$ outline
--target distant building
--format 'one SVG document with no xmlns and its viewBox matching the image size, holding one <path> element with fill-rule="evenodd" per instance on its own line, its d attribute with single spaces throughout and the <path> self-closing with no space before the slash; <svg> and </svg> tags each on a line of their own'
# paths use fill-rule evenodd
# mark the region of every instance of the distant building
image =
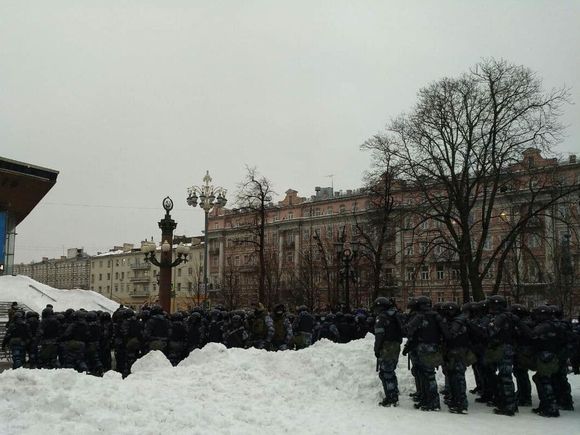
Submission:
<svg viewBox="0 0 580 435">
<path fill-rule="evenodd" d="M 63 289 L 89 289 L 89 255 L 81 248 L 72 248 L 67 250 L 67 255 L 56 259 L 50 259 L 45 257 L 39 262 L 35 262 L 27 264 L 16 264 L 14 267 L 14 273 L 18 275 L 24 275 L 54 288 Z"/>
<path fill-rule="evenodd" d="M 120 303 L 135 307 L 156 302 L 158 293 L 158 284 L 157 280 L 158 268 L 145 261 L 140 248 L 125 242 L 122 246 L 116 246 L 109 251 L 92 256 L 87 255 L 83 249 L 74 248 L 67 250 L 67 255 L 56 259 L 43 258 L 40 262 L 15 265 L 15 274 L 28 276 L 52 287 L 62 289 L 83 289 L 92 290 Z M 199 285 L 202 281 L 203 247 L 198 238 L 175 236 L 174 247 L 180 242 L 191 246 L 188 261 L 172 269 L 173 301 L 173 309 L 190 307 L 202 303 L 207 297 Z"/>
<path fill-rule="evenodd" d="M 284 199 L 276 204 L 268 204 L 265 211 L 266 296 L 269 304 L 280 302 L 298 304 L 307 302 L 316 308 L 343 300 L 344 284 L 336 251 L 342 237 L 354 242 L 361 240 L 360 228 L 364 228 L 371 208 L 369 196 L 362 190 L 334 191 L 331 187 L 317 188 L 310 198 L 300 197 L 295 190 L 288 190 Z M 498 291 L 512 301 L 518 300 L 531 306 L 546 302 L 579 308 L 580 301 L 580 198 L 577 192 L 560 199 L 539 216 L 529 221 L 525 229 L 520 232 L 503 270 L 502 286 Z M 426 294 L 435 302 L 453 300 L 462 302 L 459 268 L 461 258 L 435 242 L 435 237 L 446 231 L 438 222 L 421 220 L 416 211 L 418 192 L 402 183 L 393 192 L 395 207 L 391 224 L 392 233 L 384 248 L 384 266 L 380 293 L 396 297 L 403 308 L 410 297 Z M 258 269 L 256 225 L 259 221 L 255 212 L 243 208 L 233 209 L 216 208 L 209 217 L 209 273 L 212 298 L 228 305 L 249 306 L 258 302 Z M 509 230 L 513 218 L 526 211 L 529 196 L 534 188 L 534 180 L 524 180 L 522 186 L 507 188 L 498 193 L 490 234 L 483 247 L 483 256 L 489 257 Z M 580 166 L 574 155 L 565 161 L 543 158 L 538 150 L 530 149 L 523 154 L 522 164 L 536 168 L 538 173 L 549 171 L 553 180 L 560 180 L 570 185 L 580 185 Z M 374 296 L 370 290 L 370 264 L 361 251 L 356 262 L 356 279 L 351 283 L 350 296 L 351 305 L 368 306 Z M 498 270 L 493 264 L 484 279 L 483 290 L 489 295 Z M 481 230 L 474 226 L 473 235 Z"/>
</svg>

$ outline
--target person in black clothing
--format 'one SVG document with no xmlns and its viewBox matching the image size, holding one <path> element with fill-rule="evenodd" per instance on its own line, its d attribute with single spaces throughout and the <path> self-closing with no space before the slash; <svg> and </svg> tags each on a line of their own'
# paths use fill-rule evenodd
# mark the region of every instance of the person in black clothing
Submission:
<svg viewBox="0 0 580 435">
<path fill-rule="evenodd" d="M 552 377 L 559 370 L 559 363 L 557 355 L 559 351 L 559 331 L 553 320 L 550 308 L 546 306 L 538 306 L 532 310 L 532 315 L 537 324 L 530 334 L 537 358 L 536 367 L 536 373 L 532 378 L 536 386 L 540 403 L 538 407 L 531 410 L 536 414 L 546 417 L 559 417 L 559 412 L 553 386 Z"/>
<path fill-rule="evenodd" d="M 145 324 L 144 331 L 144 338 L 146 345 L 146 351 L 155 350 L 159 350 L 165 353 L 167 352 L 167 346 L 169 338 L 171 335 L 171 322 L 166 318 L 162 309 L 158 304 L 152 307 L 150 312 L 151 316 Z"/>
<path fill-rule="evenodd" d="M 295 318 L 293 324 L 293 332 L 295 336 L 294 341 L 296 350 L 299 350 L 308 347 L 312 344 L 313 333 L 315 325 L 315 319 L 309 312 L 305 305 L 298 307 L 298 314 Z"/>
<path fill-rule="evenodd" d="M 248 345 L 248 341 L 249 335 L 240 315 L 237 314 L 232 316 L 229 324 L 224 333 L 223 341 L 226 347 L 231 348 L 246 348 Z"/>
<path fill-rule="evenodd" d="M 78 310 L 72 316 L 72 323 L 69 324 L 62 338 L 62 352 L 61 367 L 74 369 L 79 372 L 87 372 L 86 355 L 86 344 L 88 337 L 88 325 L 86 321 L 86 311 Z"/>
<path fill-rule="evenodd" d="M 2 342 L 2 349 L 4 350 L 9 345 L 12 357 L 12 368 L 15 369 L 22 367 L 25 363 L 26 349 L 31 339 L 30 332 L 22 311 L 16 311 L 13 315 L 8 327 L 4 338 Z"/>
<path fill-rule="evenodd" d="M 125 359 L 123 367 L 122 376 L 126 377 L 130 374 L 133 364 L 141 355 L 141 351 L 143 347 L 143 323 L 137 319 L 132 309 L 125 309 L 122 314 L 122 319 L 120 323 L 120 340 L 124 349 L 124 353 Z"/>
<path fill-rule="evenodd" d="M 417 374 L 419 379 L 420 395 L 418 403 L 415 404 L 415 408 L 427 411 L 440 410 L 440 401 L 435 374 L 435 369 L 441 365 L 443 361 L 441 351 L 441 344 L 444 336 L 445 328 L 443 320 L 439 314 L 432 310 L 431 300 L 425 296 L 419 296 L 415 302 L 417 313 L 407 324 L 404 329 L 409 340 L 415 343 Z"/>
<path fill-rule="evenodd" d="M 102 333 L 100 347 L 101 355 L 100 357 L 104 372 L 108 371 L 112 369 L 112 363 L 111 348 L 113 337 L 113 324 L 111 320 L 111 315 L 107 312 L 103 312 L 98 316 L 102 326 Z"/>
<path fill-rule="evenodd" d="M 187 356 L 187 339 L 188 337 L 186 325 L 183 319 L 182 313 L 176 312 L 171 315 L 171 334 L 169 338 L 167 354 L 169 360 L 174 367 L 183 359 Z"/>
<path fill-rule="evenodd" d="M 30 311 L 26 313 L 25 317 L 30 333 L 30 340 L 27 347 L 26 351 L 28 355 L 28 360 L 27 367 L 32 368 L 37 368 L 38 364 L 38 343 L 37 334 L 40 321 L 38 313 Z"/>
<path fill-rule="evenodd" d="M 215 309 L 210 312 L 210 321 L 207 327 L 207 342 L 221 343 L 223 338 L 224 324 L 223 315 L 220 310 Z"/>
<path fill-rule="evenodd" d="M 513 373 L 516 380 L 517 389 L 516 394 L 517 402 L 518 406 L 532 406 L 531 388 L 531 384 L 528 371 L 535 369 L 535 357 L 531 339 L 525 331 L 533 329 L 534 323 L 530 316 L 529 310 L 524 306 L 520 304 L 511 304 L 510 311 L 518 318 L 520 322 L 525 328 L 520 327 L 517 331 L 515 347 L 515 353 L 513 369 Z"/>
<path fill-rule="evenodd" d="M 453 302 L 448 302 L 442 304 L 441 312 L 447 320 L 447 332 L 445 343 L 445 351 L 444 364 L 449 381 L 448 401 L 447 402 L 450 412 L 464 414 L 468 408 L 468 403 L 466 393 L 466 385 L 465 374 L 467 367 L 475 362 L 475 356 L 471 350 L 470 329 L 469 321 L 466 315 L 460 312 L 459 306 Z"/>
<path fill-rule="evenodd" d="M 103 331 L 102 325 L 96 312 L 93 311 L 86 313 L 87 326 L 86 345 L 86 359 L 87 369 L 89 373 L 98 376 L 103 376 L 103 366 L 101 360 L 101 351 L 100 346 L 102 341 Z"/>
<path fill-rule="evenodd" d="M 507 303 L 504 297 L 499 295 L 493 295 L 488 300 L 488 308 L 490 319 L 487 329 L 488 337 L 488 345 L 485 356 L 486 362 L 491 370 L 493 371 L 496 389 L 495 393 L 494 402 L 495 406 L 494 413 L 509 416 L 513 416 L 518 410 L 513 379 L 513 370 L 514 348 L 517 330 L 520 324 L 519 319 L 513 314 L 507 311 Z"/>
<path fill-rule="evenodd" d="M 195 349 L 201 349 L 205 344 L 205 330 L 202 315 L 198 312 L 193 311 L 189 316 L 187 320 L 187 334 L 188 353 Z"/>
<path fill-rule="evenodd" d="M 377 359 L 379 377 L 382 383 L 385 397 L 380 404 L 382 406 L 397 406 L 399 397 L 398 383 L 395 371 L 398 363 L 401 343 L 403 338 L 400 318 L 394 304 L 390 299 L 384 297 L 380 297 L 375 300 L 373 307 L 376 317 L 374 330 L 375 334 L 374 352 Z"/>
<path fill-rule="evenodd" d="M 38 353 L 38 364 L 39 368 L 46 368 L 51 369 L 59 367 L 58 358 L 58 343 L 61 333 L 61 325 L 51 308 L 44 308 L 41 314 L 41 320 L 38 329 L 37 335 L 39 344 Z"/>
<path fill-rule="evenodd" d="M 568 361 L 573 356 L 576 343 L 576 338 L 574 334 L 572 324 L 563 318 L 563 311 L 557 306 L 549 306 L 553 316 L 553 320 L 554 324 L 558 330 L 559 344 L 559 351 L 557 355 L 559 364 L 558 371 L 552 377 L 552 382 L 557 402 L 560 410 L 574 411 L 573 401 L 571 393 L 571 387 L 568 381 Z"/>
</svg>

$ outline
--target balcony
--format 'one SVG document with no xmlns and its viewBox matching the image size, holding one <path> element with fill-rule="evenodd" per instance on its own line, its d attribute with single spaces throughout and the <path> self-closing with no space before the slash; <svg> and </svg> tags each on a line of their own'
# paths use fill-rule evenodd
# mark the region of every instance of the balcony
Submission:
<svg viewBox="0 0 580 435">
<path fill-rule="evenodd" d="M 135 291 L 130 293 L 130 296 L 136 298 L 145 298 L 150 296 L 150 292 L 149 291 L 141 290 L 137 290 Z"/>
<path fill-rule="evenodd" d="M 148 283 L 151 281 L 151 277 L 149 276 L 135 276 L 137 277 L 132 277 L 130 278 L 130 282 L 135 283 Z"/>
<path fill-rule="evenodd" d="M 131 269 L 134 270 L 148 270 L 151 268 L 151 264 L 148 262 L 140 262 L 138 263 L 134 263 L 130 265 Z"/>
</svg>

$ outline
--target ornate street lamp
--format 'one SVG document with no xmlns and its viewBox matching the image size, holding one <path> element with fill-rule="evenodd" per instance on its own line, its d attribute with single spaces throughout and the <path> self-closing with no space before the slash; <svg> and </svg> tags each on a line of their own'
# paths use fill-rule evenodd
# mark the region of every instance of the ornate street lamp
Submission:
<svg viewBox="0 0 580 435">
<path fill-rule="evenodd" d="M 176 248 L 177 257 L 174 261 L 172 257 L 173 232 L 177 224 L 171 217 L 169 213 L 173 207 L 173 201 L 167 196 L 163 201 L 163 207 L 166 212 L 164 218 L 158 222 L 159 227 L 162 231 L 162 235 L 160 249 L 161 251 L 160 260 L 157 260 L 156 255 L 157 244 L 153 242 L 142 242 L 141 247 L 141 251 L 145 256 L 145 261 L 150 262 L 159 268 L 159 302 L 163 310 L 170 313 L 171 309 L 171 269 L 186 261 L 189 249 L 181 243 Z"/>
<path fill-rule="evenodd" d="M 339 275 L 339 279 L 343 282 L 345 297 L 345 302 L 346 310 L 350 312 L 350 283 L 351 281 L 355 282 L 356 278 L 356 273 L 351 263 L 357 258 L 359 244 L 356 242 L 342 241 L 334 244 L 338 261 Z"/>
<path fill-rule="evenodd" d="M 191 186 L 188 190 L 187 204 L 195 208 L 197 205 L 204 210 L 205 215 L 204 236 L 204 249 L 203 278 L 204 300 L 207 295 L 208 287 L 208 214 L 216 207 L 224 207 L 227 202 L 226 196 L 227 190 L 221 187 L 211 185 L 212 178 L 207 170 L 203 180 L 204 184 L 200 186 Z"/>
</svg>

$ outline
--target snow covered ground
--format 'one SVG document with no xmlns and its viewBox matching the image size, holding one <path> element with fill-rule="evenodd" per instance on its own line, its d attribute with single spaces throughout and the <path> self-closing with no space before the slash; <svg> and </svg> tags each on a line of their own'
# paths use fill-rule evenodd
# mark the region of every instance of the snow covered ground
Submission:
<svg viewBox="0 0 580 435">
<path fill-rule="evenodd" d="M 306 350 L 274 353 L 256 350 L 225 349 L 222 345 L 212 344 L 194 352 L 174 369 L 160 352 L 153 352 L 139 360 L 134 367 L 133 374 L 123 381 L 117 373 L 107 373 L 104 378 L 97 378 L 67 370 L 7 370 L 0 375 L 0 434 L 9 434 L 268 434 L 475 434 L 578 434 L 580 429 L 580 411 L 564 412 L 559 419 L 546 419 L 533 415 L 529 408 L 521 408 L 519 415 L 513 417 L 497 416 L 486 406 L 474 403 L 471 395 L 469 415 L 449 414 L 444 406 L 442 411 L 427 413 L 413 409 L 407 394 L 412 391 L 412 379 L 405 359 L 401 359 L 398 372 L 402 400 L 399 408 L 381 408 L 377 404 L 381 398 L 380 383 L 376 374 L 372 348 L 373 338 L 369 337 L 344 345 L 323 341 Z M 571 376 L 575 400 L 580 408 L 580 378 Z"/>
<path fill-rule="evenodd" d="M 66 290 L 56 289 L 36 281 L 26 276 L 17 275 L 19 276 L 0 276 L 0 301 L 7 302 L 11 302 L 15 301 L 20 304 L 24 304 L 31 309 L 40 313 L 49 303 L 53 305 L 56 311 L 63 311 L 68 308 L 92 310 L 99 310 L 113 312 L 119 305 L 119 304 L 93 291 L 77 289 L 71 290 Z"/>
</svg>

